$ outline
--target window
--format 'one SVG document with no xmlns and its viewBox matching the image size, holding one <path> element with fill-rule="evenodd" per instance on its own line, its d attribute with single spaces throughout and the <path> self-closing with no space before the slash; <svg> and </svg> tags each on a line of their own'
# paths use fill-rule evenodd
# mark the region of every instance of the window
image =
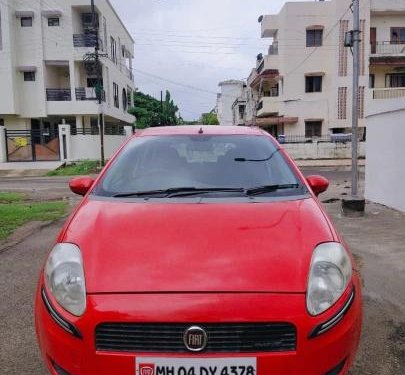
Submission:
<svg viewBox="0 0 405 375">
<path fill-rule="evenodd" d="M 111 59 L 116 65 L 117 63 L 117 45 L 115 40 L 112 36 L 110 40 L 111 46 Z"/>
<path fill-rule="evenodd" d="M 239 119 L 242 120 L 243 120 L 245 116 L 246 106 L 244 105 L 240 105 L 239 108 Z"/>
<path fill-rule="evenodd" d="M 195 186 L 199 188 L 252 188 L 256 186 L 293 184 L 297 187 L 264 193 L 262 197 L 285 197 L 305 193 L 305 190 L 294 173 L 288 165 L 282 153 L 277 152 L 277 147 L 271 140 L 266 137 L 239 135 L 224 136 L 202 135 L 198 137 L 186 136 L 162 136 L 140 137 L 131 141 L 120 154 L 98 184 L 95 190 L 96 195 L 107 196 L 130 191 L 146 191 L 176 188 L 183 186 Z M 224 192 L 203 193 L 199 196 L 215 199 L 222 199 L 232 197 L 246 197 L 245 192 L 237 191 L 232 193 Z M 247 160 L 261 160 L 263 162 L 243 163 L 234 159 L 243 157 Z M 167 194 L 151 194 L 155 198 L 167 198 Z"/>
<path fill-rule="evenodd" d="M 24 81 L 29 82 L 31 82 L 36 80 L 36 76 L 35 72 L 24 72 Z"/>
<path fill-rule="evenodd" d="M 306 93 L 309 93 L 322 92 L 322 81 L 323 77 L 321 76 L 306 76 Z"/>
<path fill-rule="evenodd" d="M 127 98 L 128 100 L 127 95 L 127 93 L 125 89 L 125 87 L 122 91 L 122 98 L 123 108 L 124 112 L 127 111 L 128 105 Z"/>
<path fill-rule="evenodd" d="M 306 32 L 306 46 L 309 47 L 318 47 L 322 46 L 323 36 L 323 30 L 321 29 L 308 29 Z"/>
<path fill-rule="evenodd" d="M 107 43 L 108 39 L 107 32 L 107 22 L 105 17 L 103 17 L 103 26 L 104 42 L 103 51 L 105 51 L 106 52 L 108 47 Z"/>
<path fill-rule="evenodd" d="M 375 89 L 375 74 L 370 74 L 369 77 L 369 88 L 373 89 L 374 87 Z"/>
<path fill-rule="evenodd" d="M 55 27 L 60 26 L 60 19 L 57 17 L 51 17 L 53 18 L 48 18 L 48 26 L 51 27 Z"/>
<path fill-rule="evenodd" d="M 305 121 L 305 137 L 308 138 L 317 137 L 321 137 L 322 133 L 322 121 Z"/>
<path fill-rule="evenodd" d="M 132 90 L 129 88 L 127 88 L 127 98 L 128 110 L 131 106 L 132 108 Z"/>
<path fill-rule="evenodd" d="M 391 43 L 394 44 L 398 44 L 405 43 L 405 28 L 403 27 L 395 27 L 391 28 Z"/>
<path fill-rule="evenodd" d="M 33 18 L 31 17 L 21 17 L 21 27 L 32 27 L 33 23 Z"/>
<path fill-rule="evenodd" d="M 89 77 L 91 78 L 87 78 L 87 87 L 92 88 L 96 88 L 98 85 L 98 80 L 97 78 Z M 101 78 L 100 82 L 100 86 L 103 87 L 103 79 Z"/>
<path fill-rule="evenodd" d="M 114 106 L 117 108 L 119 108 L 119 88 L 117 84 L 115 83 L 113 83 L 113 88 L 114 102 Z"/>
<path fill-rule="evenodd" d="M 405 87 L 405 74 L 403 73 L 395 73 L 391 74 L 387 74 L 386 77 L 386 87 L 394 88 Z"/>
<path fill-rule="evenodd" d="M 0 118 L 0 126 L 4 126 L 5 124 L 5 123 L 4 119 Z"/>
</svg>

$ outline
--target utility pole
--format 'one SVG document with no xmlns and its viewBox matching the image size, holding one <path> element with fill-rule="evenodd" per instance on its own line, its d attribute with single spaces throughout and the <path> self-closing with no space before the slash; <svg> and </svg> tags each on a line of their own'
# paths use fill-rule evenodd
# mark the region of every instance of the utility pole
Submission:
<svg viewBox="0 0 405 375">
<path fill-rule="evenodd" d="M 360 0 L 353 0 L 353 72 L 353 86 L 352 109 L 352 192 L 352 198 L 358 198 L 359 194 L 358 189 L 358 134 L 359 136 L 358 127 L 359 92 L 360 59 L 360 3 L 359 5 Z"/>
<path fill-rule="evenodd" d="M 358 130 L 359 114 L 359 87 L 360 65 L 360 44 L 361 40 L 360 21 L 360 0 L 352 0 L 353 22 L 353 30 L 346 35 L 345 46 L 353 48 L 353 62 L 352 115 L 352 182 L 351 197 L 342 200 L 342 207 L 344 215 L 353 216 L 363 216 L 365 211 L 365 198 L 360 197 L 359 190 L 358 150 L 359 132 Z"/>
<path fill-rule="evenodd" d="M 102 76 L 102 66 L 100 62 L 100 57 L 99 50 L 100 52 L 99 39 L 99 24 L 97 14 L 96 15 L 94 0 L 91 0 L 91 10 L 92 14 L 93 22 L 92 32 L 95 40 L 95 52 L 94 57 L 97 81 L 96 94 L 99 106 L 99 122 L 100 142 L 101 166 L 103 167 L 105 164 L 104 139 L 104 120 L 102 104 L 103 91 Z"/>
</svg>

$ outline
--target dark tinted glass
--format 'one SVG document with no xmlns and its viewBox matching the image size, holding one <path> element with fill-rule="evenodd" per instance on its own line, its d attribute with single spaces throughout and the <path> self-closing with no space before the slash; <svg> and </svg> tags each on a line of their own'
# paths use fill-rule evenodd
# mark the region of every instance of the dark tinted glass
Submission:
<svg viewBox="0 0 405 375">
<path fill-rule="evenodd" d="M 200 136 L 154 136 L 135 139 L 124 149 L 110 168 L 101 182 L 96 189 L 95 194 L 109 196 L 119 193 L 138 192 L 184 187 L 207 188 L 251 188 L 265 185 L 284 184 L 299 184 L 298 180 L 279 151 L 276 145 L 268 138 L 264 136 Z"/>
<path fill-rule="evenodd" d="M 33 21 L 32 17 L 21 17 L 21 26 L 24 27 L 32 27 Z"/>
<path fill-rule="evenodd" d="M 52 27 L 59 26 L 60 24 L 60 19 L 56 17 L 54 18 L 48 18 L 48 26 Z"/>
</svg>

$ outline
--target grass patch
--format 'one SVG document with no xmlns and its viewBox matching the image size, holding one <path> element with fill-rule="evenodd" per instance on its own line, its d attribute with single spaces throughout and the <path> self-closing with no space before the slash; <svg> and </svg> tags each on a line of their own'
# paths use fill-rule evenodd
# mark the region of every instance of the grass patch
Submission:
<svg viewBox="0 0 405 375">
<path fill-rule="evenodd" d="M 9 236 L 14 230 L 30 221 L 51 221 L 60 218 L 66 212 L 67 202 L 57 201 L 59 202 L 43 202 L 23 203 L 19 201 L 15 202 L 4 203 L 0 203 L 0 240 L 3 240 Z"/>
<path fill-rule="evenodd" d="M 92 174 L 98 173 L 99 161 L 83 161 L 73 164 L 69 165 L 47 173 L 47 176 L 76 176 Z"/>
<path fill-rule="evenodd" d="M 0 204 L 2 204 L 13 203 L 22 201 L 25 197 L 25 194 L 21 193 L 13 192 L 0 192 Z"/>
</svg>

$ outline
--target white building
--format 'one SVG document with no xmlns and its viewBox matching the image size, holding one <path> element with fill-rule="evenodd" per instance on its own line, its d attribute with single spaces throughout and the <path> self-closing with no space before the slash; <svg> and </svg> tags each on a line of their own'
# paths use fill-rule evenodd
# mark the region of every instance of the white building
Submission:
<svg viewBox="0 0 405 375">
<path fill-rule="evenodd" d="M 405 178 L 405 150 L 404 146 L 405 136 L 405 1 L 373 0 L 371 4 L 371 45 L 370 68 L 370 83 L 371 89 L 368 94 L 366 111 L 367 139 L 366 188 L 365 194 L 367 199 L 374 201 L 405 212 L 405 195 L 402 188 Z"/>
<path fill-rule="evenodd" d="M 230 126 L 235 125 L 234 114 L 233 106 L 236 100 L 241 96 L 246 85 L 245 81 L 234 80 L 222 81 L 224 82 L 219 83 L 220 93 L 217 97 L 217 111 L 218 119 L 221 125 L 226 126 Z"/>
<path fill-rule="evenodd" d="M 131 71 L 134 52 L 134 41 L 108 0 L 95 0 L 99 27 L 99 43 L 102 63 L 103 101 L 101 108 L 96 100 L 97 71 L 88 64 L 88 54 L 94 52 L 97 39 L 92 32 L 92 19 L 90 1 L 86 0 L 1 0 L 0 8 L 0 124 L 5 127 L 7 135 L 7 152 L 9 161 L 24 160 L 51 160 L 60 158 L 59 152 L 58 125 L 64 122 L 69 123 L 72 134 L 94 134 L 98 132 L 98 115 L 101 109 L 104 114 L 106 134 L 122 133 L 124 125 L 132 124 L 136 120 L 128 111 L 134 89 L 133 76 Z"/>
<path fill-rule="evenodd" d="M 333 133 L 349 133 L 351 125 L 351 108 L 352 60 L 349 48 L 344 47 L 345 33 L 352 29 L 352 14 L 350 10 L 351 0 L 333 0 L 331 1 L 309 1 L 286 3 L 279 14 L 260 17 L 263 38 L 271 38 L 272 42 L 267 55 L 257 59 L 257 63 L 248 80 L 248 84 L 253 90 L 257 102 L 256 113 L 256 124 L 265 127 L 275 135 L 285 135 L 310 137 L 327 135 Z M 359 111 L 360 127 L 364 129 L 365 90 L 369 83 L 369 71 L 368 67 L 370 50 L 369 35 L 371 14 L 369 1 L 361 1 L 361 32 L 362 37 L 361 48 L 360 107 Z"/>
</svg>

